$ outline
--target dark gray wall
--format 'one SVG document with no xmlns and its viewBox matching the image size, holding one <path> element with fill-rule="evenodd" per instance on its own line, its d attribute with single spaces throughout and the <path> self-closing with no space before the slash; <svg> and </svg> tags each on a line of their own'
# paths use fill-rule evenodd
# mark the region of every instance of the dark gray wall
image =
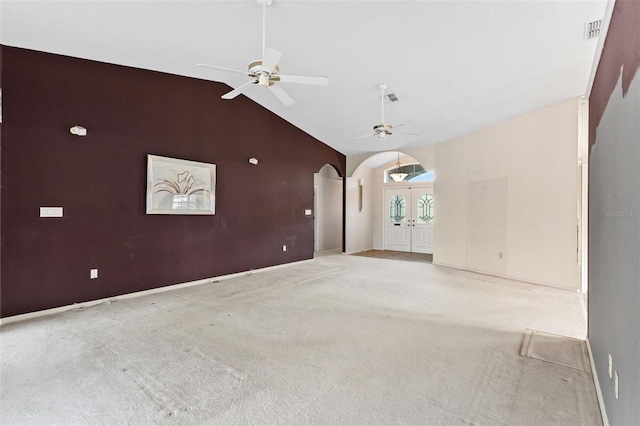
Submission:
<svg viewBox="0 0 640 426">
<path fill-rule="evenodd" d="M 604 47 L 590 99 L 591 150 L 590 154 L 589 263 L 589 339 L 609 421 L 613 425 L 640 425 L 640 99 L 640 1 L 617 0 L 610 28 Z M 608 354 L 613 356 L 613 369 L 619 373 L 619 400 L 614 397 L 614 381 L 608 374 Z"/>
</svg>

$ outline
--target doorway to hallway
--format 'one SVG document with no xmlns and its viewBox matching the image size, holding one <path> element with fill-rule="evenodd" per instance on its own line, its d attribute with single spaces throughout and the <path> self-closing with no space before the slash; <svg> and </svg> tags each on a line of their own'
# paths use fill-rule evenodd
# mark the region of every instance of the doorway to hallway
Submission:
<svg viewBox="0 0 640 426">
<path fill-rule="evenodd" d="M 342 234 L 343 226 L 343 179 L 332 165 L 325 164 L 314 176 L 313 222 L 314 230 L 314 252 L 342 249 L 343 238 Z"/>
<path fill-rule="evenodd" d="M 423 186 L 422 187 L 384 188 L 383 206 L 384 238 L 384 249 L 403 252 L 424 253 L 433 254 L 433 233 L 434 207 L 433 186 Z"/>
</svg>

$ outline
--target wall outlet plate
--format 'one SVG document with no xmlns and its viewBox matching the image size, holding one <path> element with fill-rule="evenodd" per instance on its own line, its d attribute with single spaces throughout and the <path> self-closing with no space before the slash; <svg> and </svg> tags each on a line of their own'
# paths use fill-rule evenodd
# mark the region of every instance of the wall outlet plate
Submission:
<svg viewBox="0 0 640 426">
<path fill-rule="evenodd" d="M 97 279 L 98 277 L 98 269 L 91 269 L 90 272 L 90 279 Z"/>
<path fill-rule="evenodd" d="M 63 217 L 63 208 L 61 207 L 40 207 L 40 217 Z"/>
<path fill-rule="evenodd" d="M 282 246 L 282 251 L 285 252 L 287 251 L 287 246 L 285 245 Z"/>
</svg>

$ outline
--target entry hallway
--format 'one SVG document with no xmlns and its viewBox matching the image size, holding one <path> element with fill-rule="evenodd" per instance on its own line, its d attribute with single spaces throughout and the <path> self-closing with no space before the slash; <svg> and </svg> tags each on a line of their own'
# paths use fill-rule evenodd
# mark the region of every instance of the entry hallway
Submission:
<svg viewBox="0 0 640 426">
<path fill-rule="evenodd" d="M 527 329 L 583 339 L 587 331 L 580 293 L 448 269 L 428 264 L 334 254 L 295 265 L 141 297 L 116 300 L 101 305 L 10 324 L 1 327 L 1 390 L 0 421 L 2 425 L 88 424 L 245 425 L 249 424 L 376 425 L 403 424 L 419 425 L 602 425 L 590 368 L 569 367 L 519 355 Z"/>
</svg>

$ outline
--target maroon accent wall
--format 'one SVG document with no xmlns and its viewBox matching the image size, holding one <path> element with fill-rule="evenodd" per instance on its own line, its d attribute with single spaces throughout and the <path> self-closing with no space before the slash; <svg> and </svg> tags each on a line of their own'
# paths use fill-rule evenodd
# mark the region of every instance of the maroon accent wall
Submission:
<svg viewBox="0 0 640 426">
<path fill-rule="evenodd" d="M 219 99 L 229 88 L 224 84 L 10 47 L 2 46 L 3 120 L 1 146 L 1 298 L 0 313 L 2 317 L 269 266 L 308 259 L 313 257 L 313 219 L 304 215 L 304 210 L 313 208 L 313 173 L 329 162 L 344 176 L 346 157 L 243 96 L 229 102 Z M 151 154 L 217 164 L 216 215 L 210 216 L 145 215 L 146 155 Z M 63 206 L 65 218 L 39 218 L 39 206 Z M 88 129 L 87 137 L 71 136 L 69 127 L 80 124 Z M 99 279 L 89 280 L 90 268 L 99 268 Z M 257 167 L 247 163 L 250 156 L 260 159 Z"/>
<path fill-rule="evenodd" d="M 640 0 L 617 0 L 612 15 L 611 22 L 616 22 L 616 25 L 610 25 L 606 38 L 589 99 L 589 135 L 590 147 L 596 142 L 597 127 L 603 115 L 607 105 L 620 77 L 622 81 L 623 96 L 626 96 L 632 81 L 640 68 L 640 27 L 638 23 L 640 19 Z"/>
</svg>

